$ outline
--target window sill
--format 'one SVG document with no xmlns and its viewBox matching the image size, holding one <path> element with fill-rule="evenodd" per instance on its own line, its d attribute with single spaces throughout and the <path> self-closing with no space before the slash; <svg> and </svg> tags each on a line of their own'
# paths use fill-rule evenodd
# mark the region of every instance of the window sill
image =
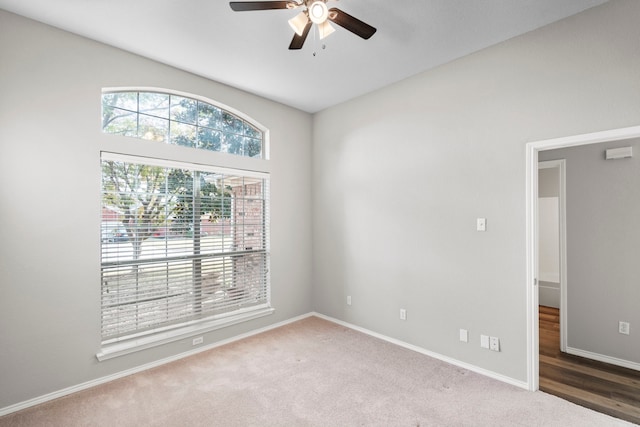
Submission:
<svg viewBox="0 0 640 427">
<path fill-rule="evenodd" d="M 275 311 L 273 308 L 265 306 L 242 313 L 239 313 L 221 318 L 205 320 L 198 323 L 143 337 L 135 338 L 104 345 L 96 355 L 98 361 L 103 361 L 133 353 L 165 344 L 186 338 L 191 336 L 208 332 L 250 320 L 270 315 Z"/>
</svg>

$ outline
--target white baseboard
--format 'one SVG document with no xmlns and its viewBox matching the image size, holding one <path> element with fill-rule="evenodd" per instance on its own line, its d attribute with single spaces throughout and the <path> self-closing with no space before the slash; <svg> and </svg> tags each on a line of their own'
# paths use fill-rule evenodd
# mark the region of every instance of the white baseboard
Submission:
<svg viewBox="0 0 640 427">
<path fill-rule="evenodd" d="M 153 368 L 178 360 L 237 341 L 313 316 L 338 324 L 408 349 L 445 362 L 524 389 L 530 389 L 527 383 L 469 364 L 429 351 L 425 349 L 366 329 L 325 315 L 315 312 L 311 312 L 299 316 L 239 335 L 185 352 L 100 378 L 69 387 L 12 405 L 0 409 L 0 416 L 6 415 L 74 393 Z"/>
<path fill-rule="evenodd" d="M 5 415 L 37 405 L 80 391 L 153 368 L 221 346 L 271 330 L 294 322 L 312 316 L 313 312 L 302 315 L 239 335 L 185 352 L 136 367 L 110 375 L 76 385 L 6 407 L 0 409 L 0 416 Z"/>
<path fill-rule="evenodd" d="M 627 368 L 635 370 L 640 371 L 640 363 L 630 361 L 596 353 L 591 352 L 571 347 L 567 347 L 566 352 L 570 354 L 586 358 Z"/>
<path fill-rule="evenodd" d="M 318 313 L 314 312 L 313 315 L 332 322 L 383 340 L 399 346 L 425 355 L 442 361 L 497 380 L 506 383 L 528 390 L 530 390 L 528 383 L 481 368 L 437 353 L 432 352 L 423 348 L 392 338 L 346 322 Z"/>
</svg>

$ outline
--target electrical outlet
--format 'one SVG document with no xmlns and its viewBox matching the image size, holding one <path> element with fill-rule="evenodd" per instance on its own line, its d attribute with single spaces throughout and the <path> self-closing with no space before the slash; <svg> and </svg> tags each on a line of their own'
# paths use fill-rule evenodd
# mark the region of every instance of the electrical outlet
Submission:
<svg viewBox="0 0 640 427">
<path fill-rule="evenodd" d="M 407 316 L 406 309 L 400 309 L 400 319 L 402 320 L 406 320 Z"/>
<path fill-rule="evenodd" d="M 630 331 L 630 326 L 629 322 L 625 322 L 621 321 L 619 323 L 619 333 L 622 334 L 629 335 Z"/>
<path fill-rule="evenodd" d="M 465 329 L 460 329 L 459 332 L 459 340 L 462 342 L 468 342 L 468 331 Z"/>
<path fill-rule="evenodd" d="M 196 337 L 198 338 L 194 338 L 192 342 L 192 345 L 196 345 L 204 343 L 203 342 L 203 337 Z"/>
<path fill-rule="evenodd" d="M 348 306 L 352 305 L 352 300 L 351 296 L 347 296 L 347 305 L 350 305 Z"/>
<path fill-rule="evenodd" d="M 482 335 L 480 337 L 480 346 L 483 348 L 489 349 L 489 337 L 490 336 Z"/>
<path fill-rule="evenodd" d="M 499 338 L 495 337 L 489 337 L 490 345 L 490 347 L 489 345 L 490 350 L 498 352 L 500 351 L 500 347 Z"/>
</svg>

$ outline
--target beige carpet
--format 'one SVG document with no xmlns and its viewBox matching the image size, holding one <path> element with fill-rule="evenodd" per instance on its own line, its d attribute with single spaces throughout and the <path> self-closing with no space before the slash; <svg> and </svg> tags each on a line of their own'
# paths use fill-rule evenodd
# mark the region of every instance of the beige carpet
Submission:
<svg viewBox="0 0 640 427">
<path fill-rule="evenodd" d="M 311 317 L 284 327 L 59 399 L 0 418 L 0 426 L 354 426 L 599 426 L 628 426 L 632 424 L 603 415 L 541 392 L 529 392 L 442 362 L 315 317 Z"/>
</svg>

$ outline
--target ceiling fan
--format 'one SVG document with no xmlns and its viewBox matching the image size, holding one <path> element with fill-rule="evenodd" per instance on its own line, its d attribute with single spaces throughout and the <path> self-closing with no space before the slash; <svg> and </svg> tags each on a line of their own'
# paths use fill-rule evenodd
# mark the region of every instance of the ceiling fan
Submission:
<svg viewBox="0 0 640 427">
<path fill-rule="evenodd" d="M 359 36 L 364 39 L 368 39 L 376 32 L 375 28 L 335 7 L 328 8 L 326 4 L 328 0 L 292 0 L 288 1 L 233 1 L 229 3 L 232 10 L 237 11 L 248 11 L 305 8 L 297 15 L 288 21 L 295 34 L 288 49 L 301 49 L 313 24 L 317 24 L 320 40 L 335 32 L 329 21 L 334 23 Z"/>
</svg>

